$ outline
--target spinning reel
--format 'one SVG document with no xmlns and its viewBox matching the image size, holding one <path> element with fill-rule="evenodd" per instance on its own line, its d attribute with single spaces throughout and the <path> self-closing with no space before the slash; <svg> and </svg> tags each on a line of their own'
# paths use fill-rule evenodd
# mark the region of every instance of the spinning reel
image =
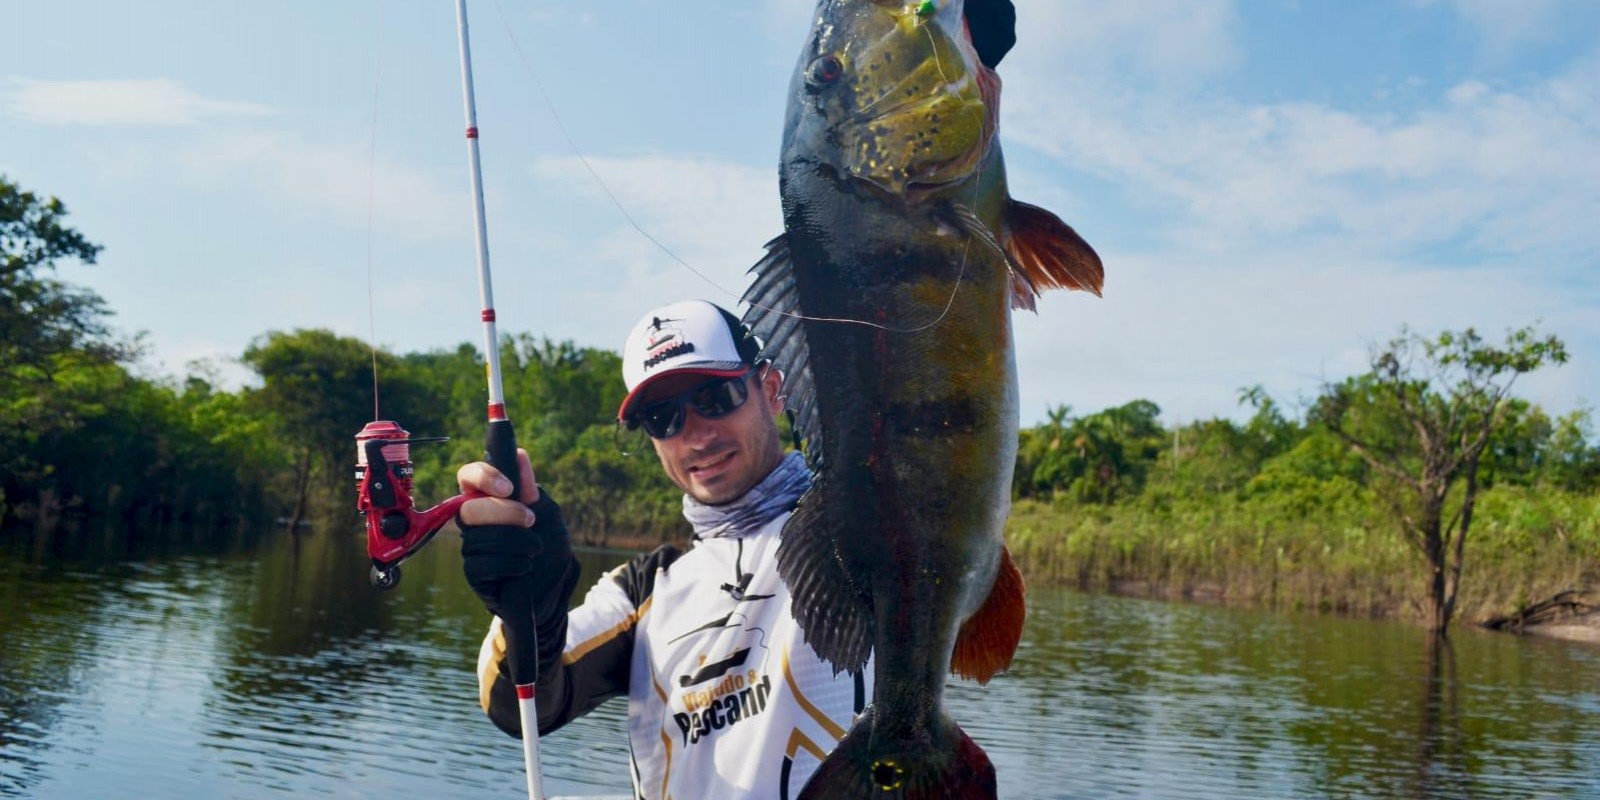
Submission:
<svg viewBox="0 0 1600 800">
<path fill-rule="evenodd" d="M 448 441 L 447 437 L 411 438 L 410 433 L 394 421 L 369 422 L 356 436 L 357 460 L 355 475 L 358 495 L 357 508 L 365 517 L 368 555 L 373 563 L 368 576 L 374 586 L 386 590 L 395 587 L 401 578 L 400 564 L 424 547 L 441 528 L 454 518 L 460 506 L 474 495 L 456 495 L 426 510 L 417 511 L 412 497 L 414 468 L 410 456 L 410 445 Z"/>
</svg>

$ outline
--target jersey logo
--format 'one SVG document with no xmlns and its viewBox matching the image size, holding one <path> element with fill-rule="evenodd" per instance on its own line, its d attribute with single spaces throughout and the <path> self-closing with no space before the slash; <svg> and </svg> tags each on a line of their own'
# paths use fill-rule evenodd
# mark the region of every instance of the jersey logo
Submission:
<svg viewBox="0 0 1600 800">
<path fill-rule="evenodd" d="M 679 685 L 685 688 L 720 677 L 733 669 L 742 665 L 747 660 L 751 648 L 740 648 L 724 659 L 704 665 L 691 675 L 680 676 Z"/>
</svg>

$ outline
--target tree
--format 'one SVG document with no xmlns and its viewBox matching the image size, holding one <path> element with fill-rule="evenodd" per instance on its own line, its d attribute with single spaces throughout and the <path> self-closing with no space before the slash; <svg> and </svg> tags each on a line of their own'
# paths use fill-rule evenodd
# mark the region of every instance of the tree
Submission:
<svg viewBox="0 0 1600 800">
<path fill-rule="evenodd" d="M 1510 391 L 1518 377 L 1548 364 L 1563 364 L 1568 357 L 1564 344 L 1554 336 L 1541 337 L 1531 327 L 1509 332 L 1503 346 L 1487 345 L 1475 330 L 1442 333 L 1433 340 L 1403 329 L 1400 336 L 1372 352 L 1369 372 L 1325 387 L 1311 414 L 1370 465 L 1378 490 L 1396 514 L 1402 534 L 1423 555 L 1428 571 L 1427 610 L 1430 629 L 1444 636 L 1455 610 L 1465 549 L 1480 488 L 1479 469 L 1487 447 L 1513 407 Z"/>
<path fill-rule="evenodd" d="M 275 421 L 276 435 L 296 453 L 294 472 L 295 507 L 288 524 L 292 531 L 306 515 L 311 478 L 319 472 L 328 480 L 329 492 L 350 490 L 348 483 L 335 487 L 335 476 L 343 476 L 354 456 L 354 437 L 375 410 L 372 370 L 375 361 L 382 381 L 382 413 L 417 431 L 436 429 L 440 425 L 430 403 L 425 403 L 413 381 L 398 369 L 398 360 L 386 353 L 374 353 L 366 343 L 319 328 L 284 332 L 271 332 L 259 338 L 244 352 L 243 362 L 262 376 L 264 385 L 253 397 L 258 406 Z"/>
<path fill-rule="evenodd" d="M 106 313 L 103 301 L 95 293 L 60 282 L 49 274 L 61 258 L 93 263 L 101 248 L 64 223 L 66 207 L 56 198 L 41 198 L 0 176 L 0 518 L 12 512 L 20 502 L 52 505 L 57 501 L 53 487 L 45 483 L 55 467 L 49 451 L 40 448 L 39 442 L 69 436 L 85 410 L 64 402 L 67 389 L 56 382 L 57 375 L 76 366 L 91 367 L 111 362 L 123 352 L 112 344 L 103 322 Z"/>
<path fill-rule="evenodd" d="M 68 211 L 57 198 L 41 198 L 0 176 L 0 381 L 10 383 L 47 381 L 57 366 L 57 359 L 65 355 L 109 361 L 125 356 L 127 352 L 112 341 L 103 322 L 108 313 L 102 299 L 92 291 L 67 284 L 48 275 L 59 259 L 74 259 L 93 265 L 101 248 L 63 223 Z"/>
<path fill-rule="evenodd" d="M 1166 438 L 1158 422 L 1159 407 L 1147 400 L 1137 400 L 1084 417 L 1072 417 L 1067 405 L 1049 410 L 1049 422 L 1024 432 L 1019 443 L 1018 473 L 1013 482 L 1019 496 L 1048 496 L 1064 494 L 1080 502 L 1109 505 L 1140 492 Z"/>
<path fill-rule="evenodd" d="M 1557 420 L 1540 461 L 1541 479 L 1554 487 L 1573 492 L 1590 492 L 1600 489 L 1600 445 L 1594 444 L 1593 412 L 1586 408 L 1581 408 Z"/>
</svg>

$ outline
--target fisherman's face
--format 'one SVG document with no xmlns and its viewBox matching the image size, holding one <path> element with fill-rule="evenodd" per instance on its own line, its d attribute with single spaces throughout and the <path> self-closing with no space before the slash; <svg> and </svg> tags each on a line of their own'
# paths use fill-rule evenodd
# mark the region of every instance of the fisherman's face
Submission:
<svg viewBox="0 0 1600 800">
<path fill-rule="evenodd" d="M 669 478 L 686 493 L 701 503 L 719 505 L 736 500 L 767 476 L 783 457 L 775 416 L 782 410 L 778 396 L 782 380 L 775 369 L 763 368 L 746 378 L 749 395 L 745 402 L 731 413 L 716 419 L 705 418 L 690 406 L 684 407 L 683 429 L 670 438 L 650 440 Z M 663 375 L 637 402 L 644 404 L 691 389 L 707 380 L 705 375 Z"/>
</svg>

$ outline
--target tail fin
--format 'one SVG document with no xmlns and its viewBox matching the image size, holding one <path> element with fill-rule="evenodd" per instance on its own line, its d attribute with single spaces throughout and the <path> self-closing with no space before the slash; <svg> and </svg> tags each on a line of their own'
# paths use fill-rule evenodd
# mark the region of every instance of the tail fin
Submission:
<svg viewBox="0 0 1600 800">
<path fill-rule="evenodd" d="M 940 712 L 930 727 L 915 731 L 914 737 L 897 736 L 876 730 L 875 707 L 868 707 L 808 781 L 797 800 L 995 800 L 998 792 L 994 767 L 983 750 L 947 716 Z"/>
</svg>

